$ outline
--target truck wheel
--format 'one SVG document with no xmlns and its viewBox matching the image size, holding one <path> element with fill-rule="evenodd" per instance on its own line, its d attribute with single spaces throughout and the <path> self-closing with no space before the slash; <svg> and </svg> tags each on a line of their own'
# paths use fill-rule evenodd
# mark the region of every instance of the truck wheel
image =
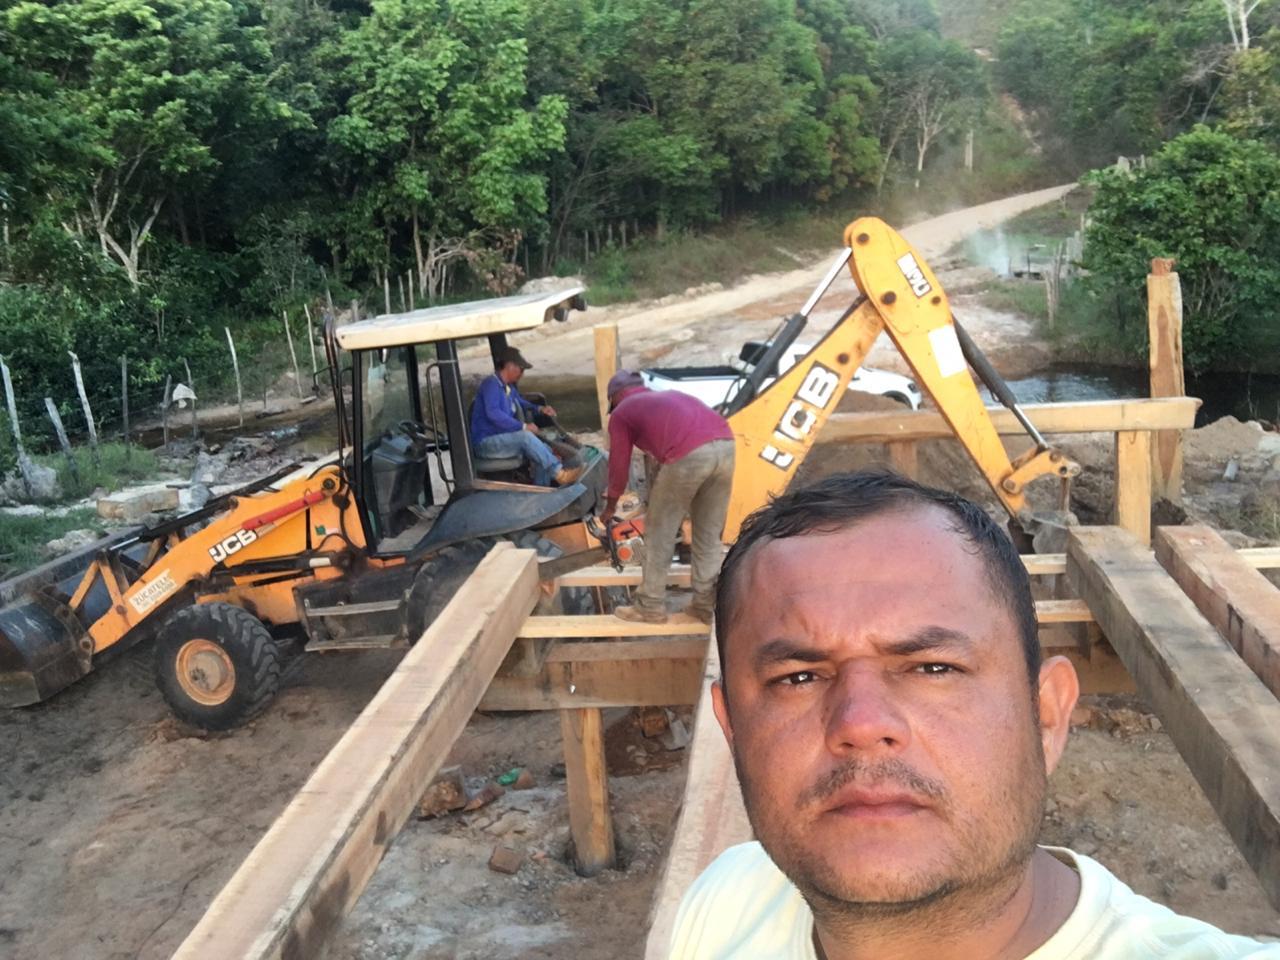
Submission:
<svg viewBox="0 0 1280 960">
<path fill-rule="evenodd" d="M 281 658 L 278 644 L 262 621 L 243 608 L 223 602 L 210 602 L 179 611 L 162 627 L 156 642 L 155 674 L 157 685 L 174 713 L 183 721 L 206 730 L 224 730 L 239 726 L 261 711 L 280 688 Z"/>
</svg>

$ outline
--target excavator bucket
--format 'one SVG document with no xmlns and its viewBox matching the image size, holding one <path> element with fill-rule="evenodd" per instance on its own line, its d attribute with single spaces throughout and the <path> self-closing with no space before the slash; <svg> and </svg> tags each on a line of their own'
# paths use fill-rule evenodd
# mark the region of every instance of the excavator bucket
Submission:
<svg viewBox="0 0 1280 960">
<path fill-rule="evenodd" d="M 42 701 L 84 676 L 92 667 L 92 643 L 80 621 L 62 599 L 73 595 L 98 553 L 133 535 L 133 530 L 111 536 L 0 584 L 0 674 L 0 707 L 21 707 Z M 90 623 L 111 603 L 100 581 L 85 596 L 82 608 Z"/>
</svg>

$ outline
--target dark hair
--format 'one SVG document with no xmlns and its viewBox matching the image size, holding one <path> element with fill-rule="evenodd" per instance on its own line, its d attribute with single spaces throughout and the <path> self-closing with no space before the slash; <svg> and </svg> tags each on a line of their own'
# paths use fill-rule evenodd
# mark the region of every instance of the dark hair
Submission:
<svg viewBox="0 0 1280 960">
<path fill-rule="evenodd" d="M 782 495 L 747 518 L 738 537 L 724 559 L 717 583 L 715 618 L 722 675 L 725 661 L 725 635 L 732 629 L 735 585 L 752 548 L 762 543 L 810 534 L 835 532 L 889 511 L 931 506 L 941 508 L 952 516 L 955 531 L 967 540 L 986 565 L 993 595 L 1002 600 L 1017 626 L 1033 691 L 1037 687 L 1041 658 L 1037 618 L 1026 567 L 1008 535 L 979 506 L 955 494 L 921 485 L 907 478 L 887 472 L 869 471 L 835 475 L 815 484 Z"/>
</svg>

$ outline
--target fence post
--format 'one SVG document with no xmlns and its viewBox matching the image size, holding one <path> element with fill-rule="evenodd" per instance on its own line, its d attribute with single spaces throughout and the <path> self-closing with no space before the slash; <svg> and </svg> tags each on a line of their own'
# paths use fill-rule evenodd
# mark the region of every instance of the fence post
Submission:
<svg viewBox="0 0 1280 960">
<path fill-rule="evenodd" d="M 78 468 L 62 421 L 54 401 L 49 397 L 45 397 L 44 401 L 48 415 L 53 425 L 61 448 L 68 465 L 69 472 L 72 480 L 76 487 L 80 488 L 80 480 Z"/>
<path fill-rule="evenodd" d="M 68 351 L 71 358 L 74 378 L 78 394 L 86 421 L 92 454 L 95 464 L 100 466 L 101 462 L 96 427 L 93 415 L 84 385 L 80 364 L 78 357 L 74 352 Z"/>
<path fill-rule="evenodd" d="M 34 497 L 34 486 L 32 478 L 32 464 L 26 453 L 21 439 L 20 426 L 9 368 L 0 358 L 0 374 L 2 378 L 15 446 L 19 470 L 27 496 Z"/>
<path fill-rule="evenodd" d="M 170 440 L 169 433 L 169 423 L 168 418 L 169 410 L 172 400 L 172 374 L 166 376 L 164 395 L 162 403 L 162 422 L 163 442 L 164 450 L 168 450 Z"/>
<path fill-rule="evenodd" d="M 304 395 L 300 377 L 300 373 L 290 329 L 287 314 L 287 310 L 283 310 L 282 313 L 285 332 L 292 365 L 295 376 L 295 381 L 296 389 L 299 399 L 303 399 Z"/>
<path fill-rule="evenodd" d="M 122 355 L 120 359 L 121 370 L 123 438 L 125 449 L 125 460 L 128 461 L 130 457 L 130 431 L 128 397 L 128 386 L 127 355 Z"/>
<path fill-rule="evenodd" d="M 385 311 L 388 315 L 392 312 L 390 288 L 389 281 L 389 274 L 388 270 L 383 270 L 383 286 Z"/>
<path fill-rule="evenodd" d="M 309 306 L 304 302 L 304 314 L 306 318 L 307 324 L 308 341 L 310 349 L 310 355 L 313 374 L 313 378 L 312 385 L 314 390 L 318 370 L 315 348 L 313 325 L 312 317 L 309 311 Z"/>
<path fill-rule="evenodd" d="M 194 382 L 188 362 L 184 357 L 183 362 L 187 380 L 187 385 L 190 389 L 193 395 L 191 400 L 192 439 L 199 439 L 199 431 Z"/>
<path fill-rule="evenodd" d="M 1175 261 L 1170 259 L 1152 259 L 1151 273 L 1147 280 L 1149 324 L 1151 394 L 1153 398 L 1185 395 L 1185 384 L 1182 349 L 1183 303 L 1179 276 L 1174 270 Z M 1152 446 L 1154 494 L 1175 503 L 1181 503 L 1183 464 L 1183 434 L 1179 431 L 1156 432 Z"/>
<path fill-rule="evenodd" d="M 233 340 L 229 328 L 224 326 L 227 341 L 229 345 L 233 365 L 233 369 L 236 385 L 239 416 L 239 426 L 243 429 L 244 423 L 244 410 L 242 386 L 237 356 Z"/>
<path fill-rule="evenodd" d="M 594 340 L 595 374 L 601 429 L 607 431 L 609 407 L 607 392 L 608 381 L 618 369 L 619 359 L 619 347 L 618 324 L 599 324 L 593 328 Z"/>
</svg>

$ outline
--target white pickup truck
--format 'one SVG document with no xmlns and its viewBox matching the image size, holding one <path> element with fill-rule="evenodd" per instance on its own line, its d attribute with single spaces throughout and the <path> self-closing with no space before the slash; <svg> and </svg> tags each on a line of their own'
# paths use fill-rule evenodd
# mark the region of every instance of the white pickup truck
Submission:
<svg viewBox="0 0 1280 960">
<path fill-rule="evenodd" d="M 720 407 L 733 397 L 741 385 L 746 374 L 750 372 L 769 346 L 768 342 L 748 341 L 732 364 L 705 367 L 651 368 L 640 371 L 646 386 L 654 390 L 676 390 L 696 397 L 713 408 Z M 855 373 L 847 389 L 888 397 L 918 410 L 924 398 L 916 382 L 903 375 L 863 365 Z M 761 389 L 767 388 L 779 375 L 786 372 L 804 355 L 812 349 L 812 344 L 793 343 L 780 358 L 776 368 L 762 384 Z"/>
</svg>

